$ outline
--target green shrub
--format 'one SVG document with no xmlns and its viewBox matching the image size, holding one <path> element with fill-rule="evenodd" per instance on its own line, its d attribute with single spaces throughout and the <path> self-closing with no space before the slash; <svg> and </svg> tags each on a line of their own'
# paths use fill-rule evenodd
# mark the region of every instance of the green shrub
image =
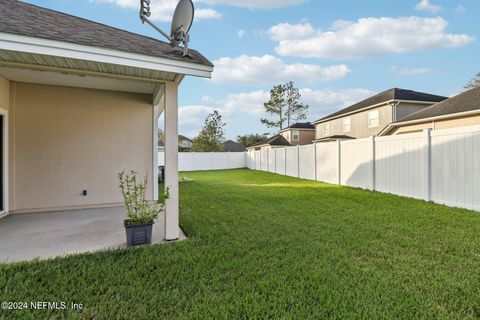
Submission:
<svg viewBox="0 0 480 320">
<path fill-rule="evenodd" d="M 134 171 L 130 171 L 129 174 L 123 171 L 118 174 L 120 182 L 120 188 L 124 199 L 124 203 L 127 209 L 128 218 L 127 220 L 127 224 L 141 224 L 152 223 L 158 216 L 163 209 L 166 200 L 168 199 L 169 195 L 168 189 L 163 195 L 160 195 L 157 203 L 152 203 L 146 199 L 147 176 L 145 176 L 142 183 L 137 181 L 137 177 L 138 173 Z"/>
</svg>

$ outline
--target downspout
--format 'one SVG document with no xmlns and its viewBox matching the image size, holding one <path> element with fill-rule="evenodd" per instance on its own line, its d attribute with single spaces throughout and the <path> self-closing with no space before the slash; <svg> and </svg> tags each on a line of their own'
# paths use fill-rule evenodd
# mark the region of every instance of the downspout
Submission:
<svg viewBox="0 0 480 320">
<path fill-rule="evenodd" d="M 397 116 L 396 116 L 397 114 L 396 112 L 397 106 L 402 102 L 398 101 L 394 101 L 392 104 L 392 122 L 396 122 L 397 120 Z"/>
</svg>

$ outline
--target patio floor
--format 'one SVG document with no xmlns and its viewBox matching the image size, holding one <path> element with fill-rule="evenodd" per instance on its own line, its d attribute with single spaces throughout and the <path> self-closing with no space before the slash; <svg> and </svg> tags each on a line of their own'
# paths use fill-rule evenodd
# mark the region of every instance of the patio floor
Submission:
<svg viewBox="0 0 480 320">
<path fill-rule="evenodd" d="M 126 214 L 124 207 L 64 211 L 60 212 L 21 214 L 10 215 L 0 220 L 0 262 L 13 262 L 33 259 L 38 257 L 42 259 L 78 253 L 91 252 L 110 249 L 126 248 L 125 232 L 123 224 Z M 164 217 L 162 214 L 154 225 L 152 242 L 156 244 L 165 242 L 164 237 Z M 180 240 L 186 239 L 181 230 Z"/>
</svg>

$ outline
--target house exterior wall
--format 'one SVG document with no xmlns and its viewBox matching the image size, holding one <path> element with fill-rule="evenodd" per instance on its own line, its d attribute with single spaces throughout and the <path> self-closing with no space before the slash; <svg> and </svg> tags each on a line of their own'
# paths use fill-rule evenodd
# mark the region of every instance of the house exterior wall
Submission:
<svg viewBox="0 0 480 320">
<path fill-rule="evenodd" d="M 311 144 L 315 138 L 315 130 L 297 129 L 290 129 L 283 131 L 280 133 L 290 144 L 294 146 L 299 145 L 304 145 Z M 299 141 L 293 141 L 293 132 L 291 131 L 299 131 Z"/>
<path fill-rule="evenodd" d="M 0 75 L 0 108 L 7 110 L 9 110 L 10 102 L 10 81 L 4 78 Z"/>
<path fill-rule="evenodd" d="M 405 103 L 401 103 L 396 106 L 395 111 L 395 117 L 394 121 L 398 121 L 407 116 L 414 113 L 424 109 L 432 105 L 430 104 L 421 104 Z"/>
<path fill-rule="evenodd" d="M 9 145 L 10 151 L 10 211 L 40 211 L 56 209 L 91 207 L 118 204 L 123 201 L 118 186 L 117 174 L 123 170 L 135 170 L 141 175 L 148 174 L 149 182 L 147 193 L 149 199 L 153 199 L 152 176 L 152 166 L 153 152 L 152 143 L 153 121 L 152 97 L 148 95 L 76 88 L 11 82 L 10 89 L 11 94 L 9 115 L 10 129 Z M 82 190 L 87 190 L 88 196 L 82 196 Z"/>
<path fill-rule="evenodd" d="M 383 128 L 392 122 L 392 105 L 384 105 L 377 108 L 374 108 L 328 121 L 315 124 L 315 139 L 321 139 L 329 136 L 338 135 L 347 135 L 358 139 L 367 137 L 378 134 Z M 368 128 L 368 113 L 375 110 L 379 110 L 379 126 L 372 128 Z M 343 123 L 345 118 L 351 118 L 351 128 L 350 132 L 344 132 Z M 328 134 L 324 134 L 324 127 L 326 123 L 330 124 L 330 131 Z"/>
<path fill-rule="evenodd" d="M 480 125 L 480 115 L 478 114 L 476 115 L 464 116 L 447 119 L 431 121 L 432 120 L 419 123 L 400 126 L 395 128 L 390 131 L 387 135 L 395 135 L 408 133 L 419 132 L 425 129 L 429 128 L 433 130 L 447 129 L 454 128 L 477 125 Z"/>
</svg>

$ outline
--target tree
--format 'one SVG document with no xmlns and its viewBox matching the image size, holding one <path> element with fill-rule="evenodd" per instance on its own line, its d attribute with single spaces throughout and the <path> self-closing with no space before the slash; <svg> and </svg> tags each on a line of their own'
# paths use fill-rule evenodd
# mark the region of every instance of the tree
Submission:
<svg viewBox="0 0 480 320">
<path fill-rule="evenodd" d="M 222 122 L 222 117 L 217 110 L 213 112 L 214 113 L 209 114 L 205 120 L 204 125 L 201 131 L 197 137 L 193 139 L 192 144 L 192 151 L 197 152 L 219 152 L 223 150 L 224 130 L 225 123 Z"/>
<path fill-rule="evenodd" d="M 467 89 L 471 89 L 480 86 L 480 73 L 478 73 L 465 87 Z"/>
<path fill-rule="evenodd" d="M 267 139 L 268 136 L 264 134 L 265 135 L 255 134 L 248 134 L 250 135 L 237 136 L 237 142 L 242 144 L 247 148 L 255 145 Z"/>
<path fill-rule="evenodd" d="M 294 82 L 292 81 L 285 84 L 274 86 L 270 92 L 270 100 L 264 104 L 265 111 L 275 117 L 275 120 L 271 120 L 262 118 L 260 123 L 272 128 L 277 128 L 281 130 L 300 120 L 306 119 L 306 115 L 308 111 L 309 106 L 302 103 L 302 98 L 299 89 L 295 87 Z"/>
</svg>

